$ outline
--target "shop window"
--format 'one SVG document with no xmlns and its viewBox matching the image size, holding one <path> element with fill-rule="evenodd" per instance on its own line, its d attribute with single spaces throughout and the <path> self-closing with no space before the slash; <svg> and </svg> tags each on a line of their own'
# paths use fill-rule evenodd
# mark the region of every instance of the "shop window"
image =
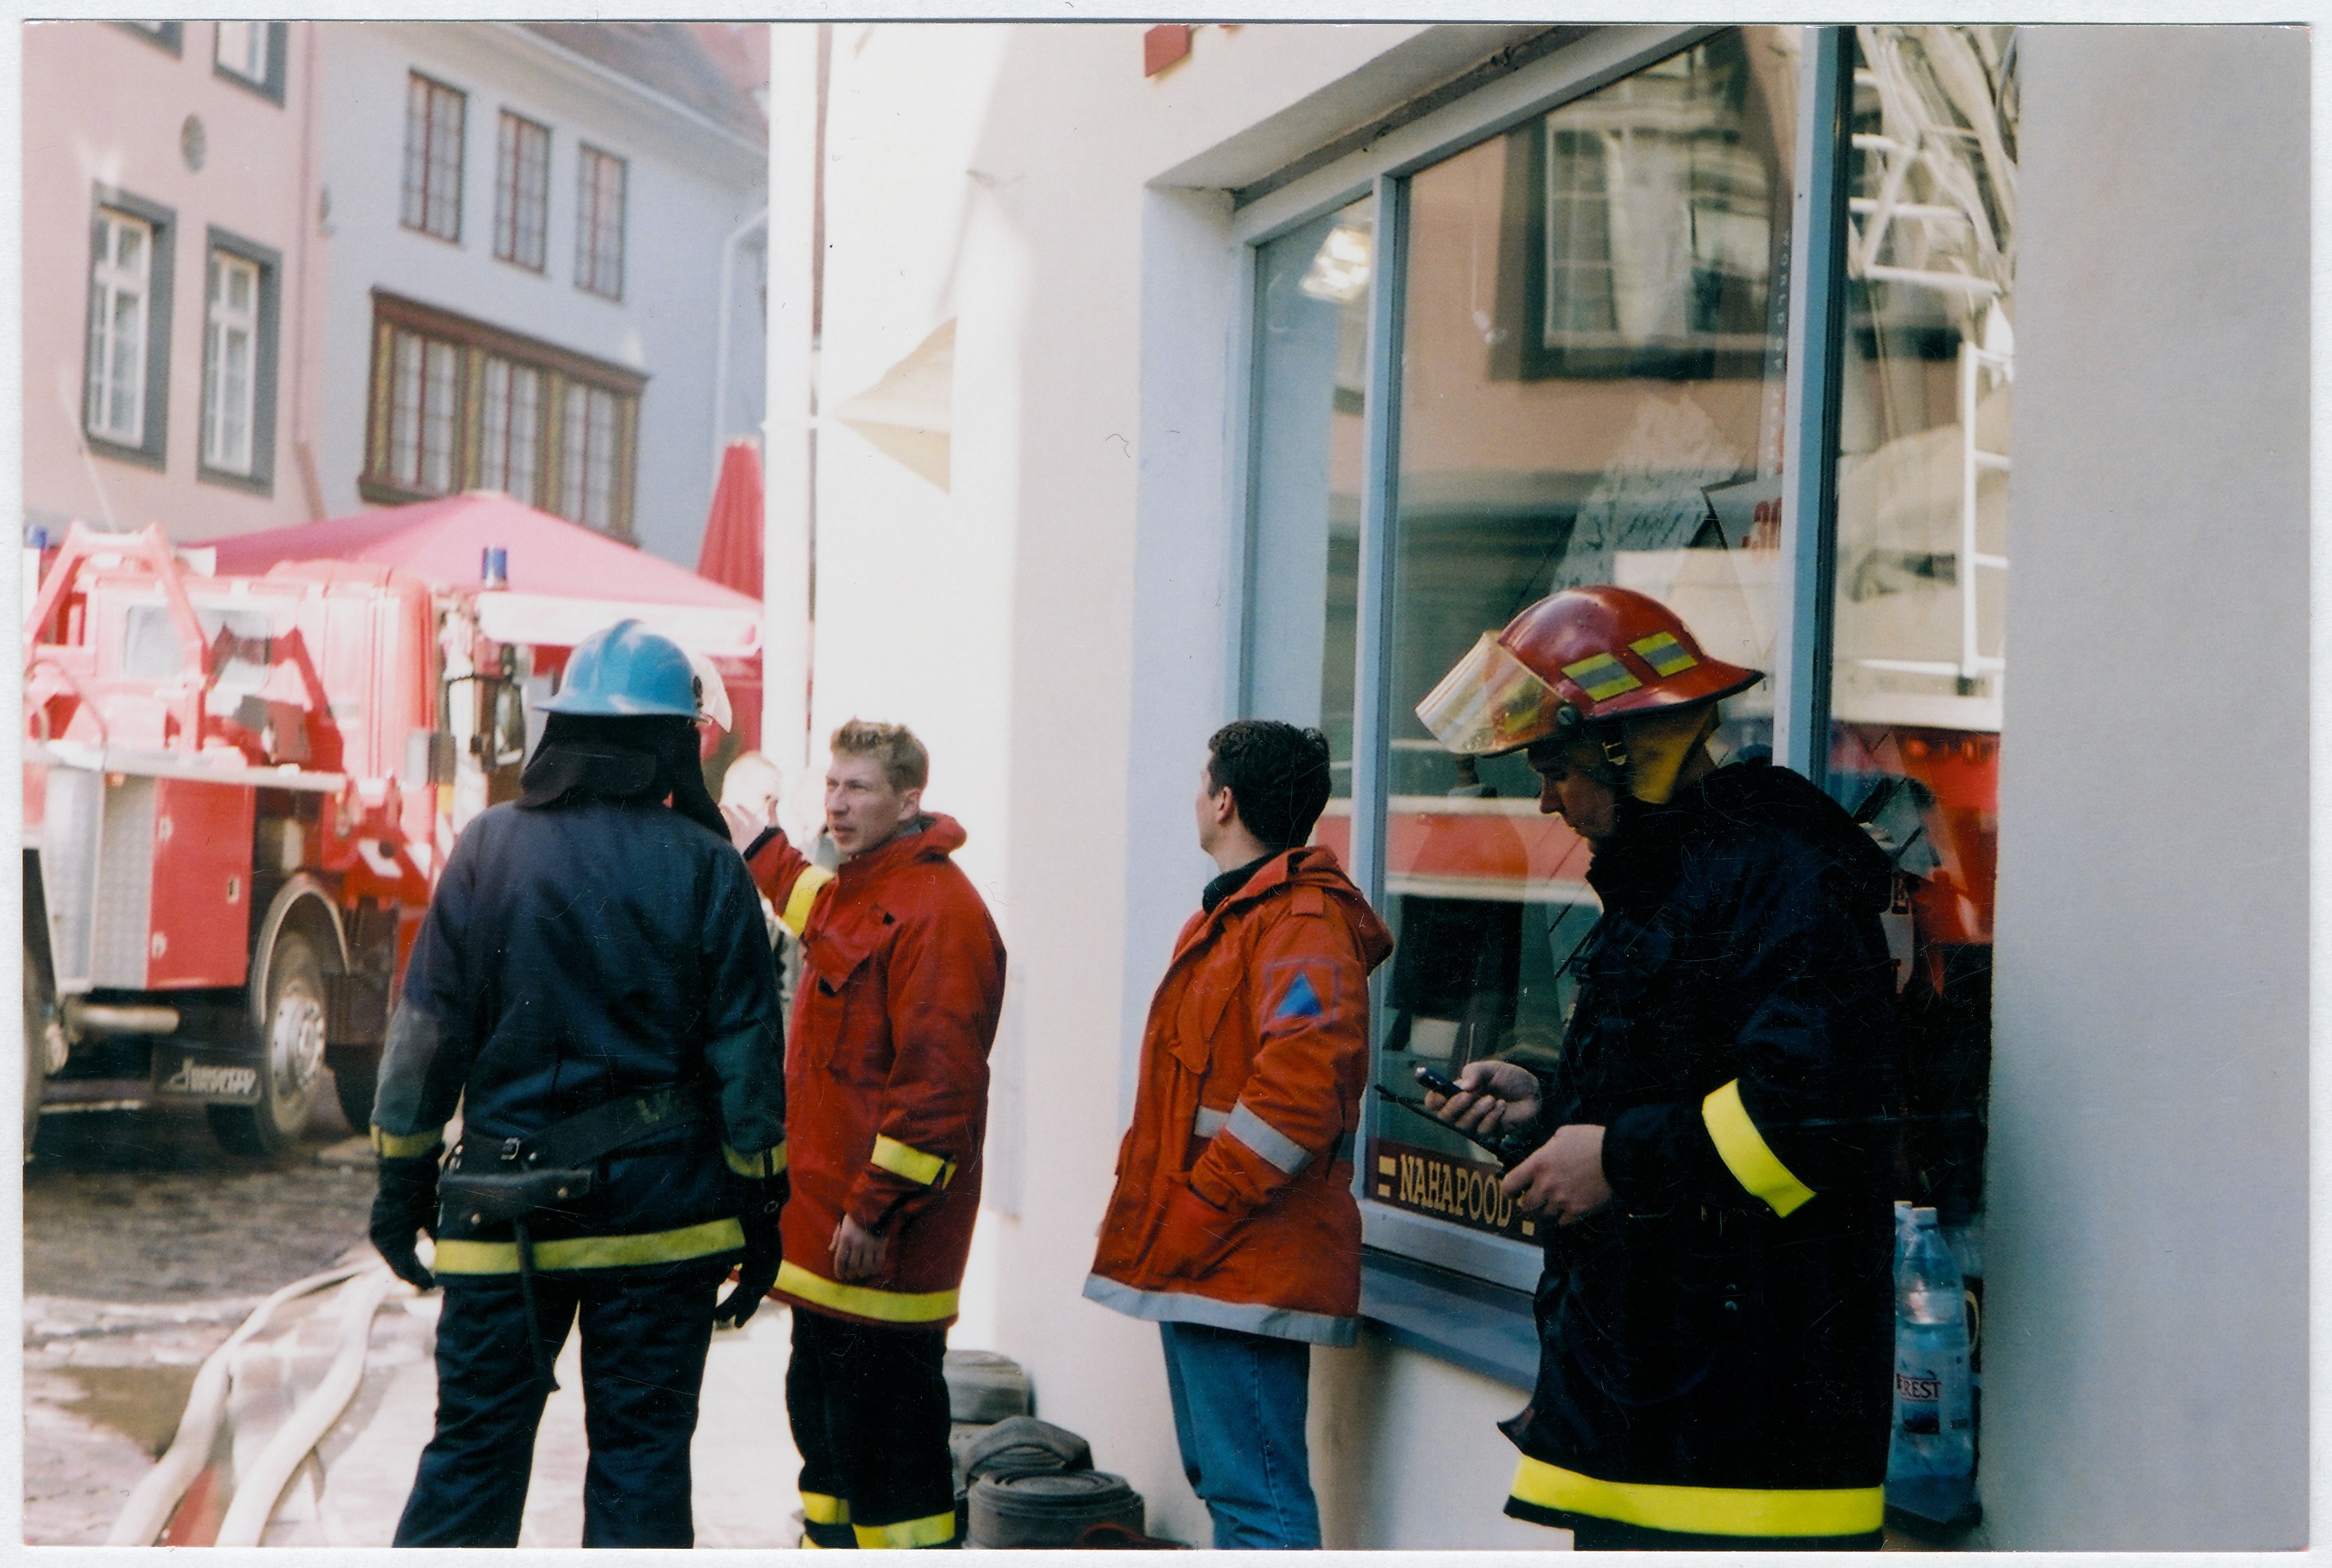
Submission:
<svg viewBox="0 0 2332 1568">
<path fill-rule="evenodd" d="M 158 468 L 165 459 L 175 216 L 168 209 L 100 187 L 92 224 L 83 408 L 84 428 L 93 450 Z"/>
<path fill-rule="evenodd" d="M 280 104 L 284 97 L 284 73 L 288 24 L 281 22 L 250 21 L 222 21 L 215 24 L 215 71 L 220 77 L 247 88 Z"/>
<path fill-rule="evenodd" d="M 376 292 L 374 349 L 366 463 L 358 491 L 369 502 L 395 504 L 470 489 L 495 489 L 620 539 L 630 538 L 639 401 L 646 379 L 637 372 L 383 292 Z"/>
<path fill-rule="evenodd" d="M 1897 869 L 1896 911 L 1888 918 L 1904 1002 L 1909 1198 L 1931 1207 L 1980 1281 L 1983 1155 L 1989 1074 L 1993 895 L 2008 575 L 2007 490 L 2011 476 L 2017 123 L 2013 28 L 1878 25 L 1858 29 L 1837 488 L 1837 549 L 1827 786 L 1834 798 L 1878 829 Z"/>
<path fill-rule="evenodd" d="M 624 296 L 625 229 L 627 172 L 626 161 L 586 144 L 579 150 L 575 279 L 577 288 L 618 301 Z"/>
<path fill-rule="evenodd" d="M 400 220 L 404 226 L 458 244 L 461 238 L 462 191 L 466 94 L 414 72 L 408 78 Z"/>
<path fill-rule="evenodd" d="M 494 255 L 540 273 L 545 269 L 550 133 L 547 128 L 504 110 L 500 118 L 497 159 Z"/>
<path fill-rule="evenodd" d="M 199 477 L 266 493 L 272 490 L 278 322 L 280 259 L 276 252 L 212 230 L 206 268 L 203 394 Z"/>
</svg>

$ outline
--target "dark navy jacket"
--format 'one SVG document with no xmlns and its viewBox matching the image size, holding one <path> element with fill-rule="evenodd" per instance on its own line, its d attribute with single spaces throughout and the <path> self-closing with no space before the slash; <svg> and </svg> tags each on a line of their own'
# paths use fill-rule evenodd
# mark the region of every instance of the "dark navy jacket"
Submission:
<svg viewBox="0 0 2332 1568">
<path fill-rule="evenodd" d="M 1892 1392 L 1891 1170 L 1894 1050 L 1891 969 L 1879 921 L 1890 890 L 1888 863 L 1843 810 L 1796 774 L 1759 762 L 1718 769 L 1660 808 L 1629 803 L 1620 833 L 1599 846 L 1588 875 L 1604 905 L 1559 1064 L 1543 1076 L 1544 1133 L 1574 1122 L 1605 1126 L 1602 1162 L 1615 1200 L 1583 1220 L 1546 1230 L 1546 1264 L 1536 1300 L 1543 1362 L 1532 1405 L 1506 1429 L 1539 1468 L 1525 1462 L 1508 1511 L 1555 1524 L 1579 1515 L 1695 1534 L 1845 1535 L 1878 1528 Z M 1811 1490 L 1840 1494 L 1821 1500 L 1769 1496 Z M 1642 1487 L 1713 1489 L 1706 1495 L 1645 1491 Z"/>
<path fill-rule="evenodd" d="M 628 1144 L 600 1160 L 589 1197 L 530 1226 L 541 1267 L 590 1267 L 657 1263 L 737 1249 L 740 1196 L 726 1171 L 782 1168 L 785 1107 L 780 1018 L 760 902 L 741 858 L 729 843 L 661 804 L 580 801 L 539 809 L 498 806 L 472 822 L 454 846 L 416 942 L 381 1070 L 375 1120 L 385 1152 L 424 1152 L 460 1104 L 466 1166 L 491 1165 L 497 1145 L 616 1099 L 670 1086 L 698 1086 L 718 1107 L 712 1118 Z M 438 1273 L 494 1273 L 516 1266 L 507 1225 L 464 1238 L 457 1221 L 439 1236 Z"/>
</svg>

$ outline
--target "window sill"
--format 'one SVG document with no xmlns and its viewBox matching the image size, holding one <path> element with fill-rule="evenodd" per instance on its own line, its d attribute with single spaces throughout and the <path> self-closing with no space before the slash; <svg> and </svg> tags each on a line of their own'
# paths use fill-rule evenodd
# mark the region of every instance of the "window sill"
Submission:
<svg viewBox="0 0 2332 1568">
<path fill-rule="evenodd" d="M 198 464 L 196 476 L 198 482 L 264 498 L 272 498 L 272 473 L 242 474 Z"/>
<path fill-rule="evenodd" d="M 165 450 L 155 447 L 133 447 L 84 432 L 84 439 L 89 450 L 95 455 L 160 472 L 165 471 L 167 464 Z"/>
<path fill-rule="evenodd" d="M 369 504 L 394 506 L 442 499 L 436 492 L 408 489 L 390 482 L 372 476 L 360 476 L 358 484 L 359 498 Z"/>
<path fill-rule="evenodd" d="M 1528 1392 L 1535 1385 L 1539 1349 L 1530 1296 L 1371 1248 L 1363 1249 L 1361 1315 L 1396 1343 Z"/>
<path fill-rule="evenodd" d="M 284 104 L 284 94 L 280 81 L 272 80 L 256 80 L 224 64 L 214 62 L 213 73 L 215 78 L 230 83 L 281 109 Z"/>
</svg>

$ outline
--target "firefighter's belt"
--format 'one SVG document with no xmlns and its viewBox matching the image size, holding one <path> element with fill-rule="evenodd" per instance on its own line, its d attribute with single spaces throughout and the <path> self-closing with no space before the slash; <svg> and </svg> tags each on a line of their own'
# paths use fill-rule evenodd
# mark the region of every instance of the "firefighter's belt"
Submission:
<svg viewBox="0 0 2332 1568">
<path fill-rule="evenodd" d="M 635 1141 L 706 1120 L 712 1110 L 706 1095 L 694 1087 L 673 1087 L 626 1097 L 559 1122 L 530 1138 L 508 1138 L 492 1146 L 495 1162 L 483 1169 L 464 1169 L 473 1150 L 465 1137 L 440 1186 L 443 1212 L 454 1229 L 471 1229 L 523 1218 L 533 1211 L 576 1201 L 592 1190 L 592 1162 Z"/>
</svg>

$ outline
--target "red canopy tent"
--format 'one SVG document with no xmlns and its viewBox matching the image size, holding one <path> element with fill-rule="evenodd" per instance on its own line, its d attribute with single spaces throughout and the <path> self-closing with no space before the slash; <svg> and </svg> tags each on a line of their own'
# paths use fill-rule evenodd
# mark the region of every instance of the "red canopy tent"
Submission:
<svg viewBox="0 0 2332 1568">
<path fill-rule="evenodd" d="M 758 601 L 763 596 L 763 485 L 758 449 L 750 440 L 738 440 L 727 446 L 711 506 L 697 568 L 698 576 L 726 586 Z"/>
<path fill-rule="evenodd" d="M 366 561 L 406 571 L 441 589 L 481 587 L 483 553 L 489 546 L 507 551 L 507 585 L 478 593 L 479 626 L 499 642 L 569 648 L 590 633 L 627 616 L 716 661 L 730 693 L 740 743 L 749 749 L 759 744 L 761 605 L 748 595 L 492 491 L 475 492 L 209 541 L 221 574 L 261 575 L 281 561 L 323 559 Z"/>
</svg>

